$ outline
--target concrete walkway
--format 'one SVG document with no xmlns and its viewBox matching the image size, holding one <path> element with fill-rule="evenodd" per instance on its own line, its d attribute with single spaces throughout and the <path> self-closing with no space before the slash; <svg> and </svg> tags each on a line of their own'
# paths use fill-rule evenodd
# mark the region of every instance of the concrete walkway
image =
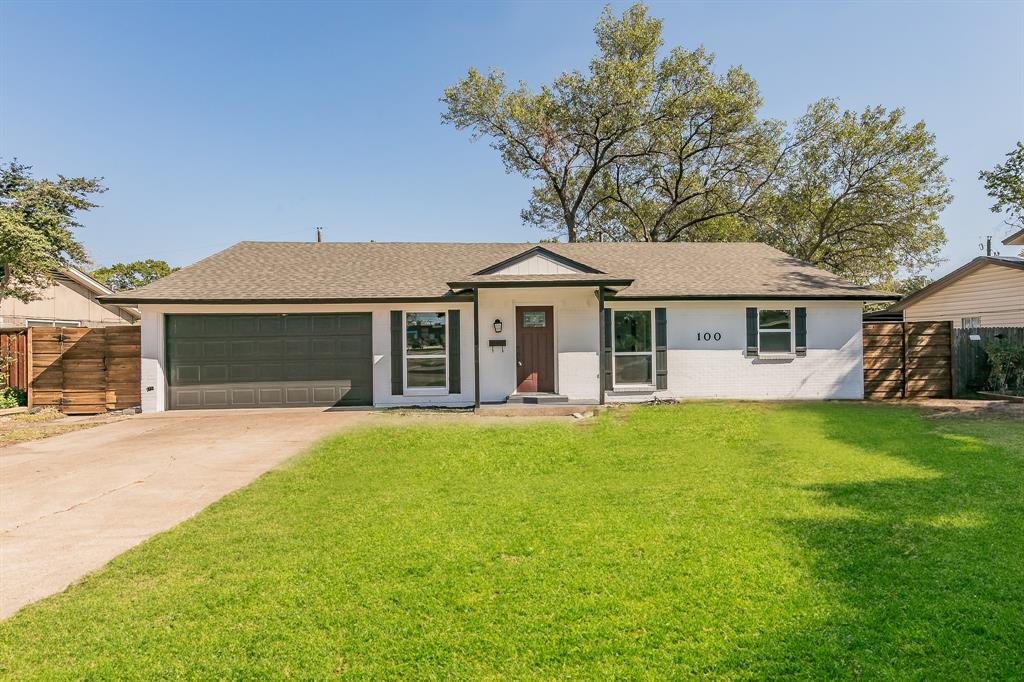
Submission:
<svg viewBox="0 0 1024 682">
<path fill-rule="evenodd" d="M 234 410 L 143 415 L 38 441 L 0 448 L 0 618 L 8 617 L 27 604 L 57 592 L 138 543 L 187 519 L 224 495 L 243 486 L 326 435 L 349 426 L 381 418 L 377 413 L 361 411 L 327 411 L 301 408 L 282 410 Z"/>
</svg>

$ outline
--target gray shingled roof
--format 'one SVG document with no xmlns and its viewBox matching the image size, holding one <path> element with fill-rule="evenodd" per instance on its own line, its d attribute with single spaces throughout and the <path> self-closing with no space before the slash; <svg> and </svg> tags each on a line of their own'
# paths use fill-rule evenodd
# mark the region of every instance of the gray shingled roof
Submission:
<svg viewBox="0 0 1024 682">
<path fill-rule="evenodd" d="M 356 243 L 242 242 L 140 289 L 104 298 L 110 302 L 139 303 L 176 302 L 302 302 L 439 298 L 453 295 L 449 283 L 470 282 L 477 271 L 538 247 L 534 244 L 480 243 Z M 587 275 L 587 279 L 626 279 L 634 282 L 617 293 L 617 297 L 671 297 L 688 298 L 749 297 L 892 299 L 897 297 L 858 286 L 760 243 L 574 243 L 541 245 L 547 250 L 598 269 L 602 275 Z M 551 275 L 536 275 L 537 280 L 552 280 Z"/>
</svg>

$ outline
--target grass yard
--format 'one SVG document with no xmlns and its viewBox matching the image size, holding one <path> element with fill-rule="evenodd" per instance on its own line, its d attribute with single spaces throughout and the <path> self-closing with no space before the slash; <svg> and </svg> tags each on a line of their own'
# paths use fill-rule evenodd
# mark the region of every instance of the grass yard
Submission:
<svg viewBox="0 0 1024 682">
<path fill-rule="evenodd" d="M 617 410 L 593 421 L 490 427 L 454 425 L 370 428 L 341 435 L 118 559 L 72 588 L 0 624 L 0 675 L 9 678 L 233 678 L 416 677 L 585 679 L 619 677 L 994 679 L 1016 677 L 1024 670 L 1024 421 L 925 418 L 917 409 L 879 405 L 696 403 Z"/>
</svg>

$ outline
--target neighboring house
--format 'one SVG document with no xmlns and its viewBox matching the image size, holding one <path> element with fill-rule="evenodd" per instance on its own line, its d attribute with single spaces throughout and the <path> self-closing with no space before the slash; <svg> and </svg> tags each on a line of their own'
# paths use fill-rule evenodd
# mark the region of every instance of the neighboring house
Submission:
<svg viewBox="0 0 1024 682">
<path fill-rule="evenodd" d="M 886 312 L 902 314 L 905 321 L 951 321 L 956 328 L 1024 326 L 1024 259 L 1010 256 L 981 256 L 891 306 Z"/>
<path fill-rule="evenodd" d="M 1005 245 L 1019 245 L 1024 246 L 1024 229 L 1022 229 L 1004 239 L 1002 243 Z"/>
<path fill-rule="evenodd" d="M 140 316 L 138 310 L 121 305 L 99 302 L 99 297 L 114 294 L 112 290 L 79 270 L 70 268 L 54 274 L 50 284 L 38 292 L 38 297 L 26 303 L 7 296 L 0 303 L 0 328 L 40 326 L 57 327 L 99 327 L 136 324 Z"/>
<path fill-rule="evenodd" d="M 302 405 L 469 405 L 507 401 L 626 401 L 652 398 L 859 399 L 863 396 L 862 303 L 897 298 L 847 282 L 760 243 L 583 243 L 561 244 L 343 243 L 241 243 L 143 288 L 103 298 L 109 304 L 138 305 L 142 315 L 143 410 Z"/>
</svg>

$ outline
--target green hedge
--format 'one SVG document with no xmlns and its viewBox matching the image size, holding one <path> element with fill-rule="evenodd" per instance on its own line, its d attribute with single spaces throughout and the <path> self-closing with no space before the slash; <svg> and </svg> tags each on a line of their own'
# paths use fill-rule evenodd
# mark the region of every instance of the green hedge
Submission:
<svg viewBox="0 0 1024 682">
<path fill-rule="evenodd" d="M 988 380 L 990 389 L 997 392 L 1016 391 L 1024 391 L 1024 343 L 1001 339 L 985 345 L 985 350 L 987 354 L 990 366 L 989 376 Z"/>
<path fill-rule="evenodd" d="M 12 387 L 0 388 L 0 409 L 5 409 L 27 405 L 27 396 L 26 392 L 20 389 Z"/>
</svg>

